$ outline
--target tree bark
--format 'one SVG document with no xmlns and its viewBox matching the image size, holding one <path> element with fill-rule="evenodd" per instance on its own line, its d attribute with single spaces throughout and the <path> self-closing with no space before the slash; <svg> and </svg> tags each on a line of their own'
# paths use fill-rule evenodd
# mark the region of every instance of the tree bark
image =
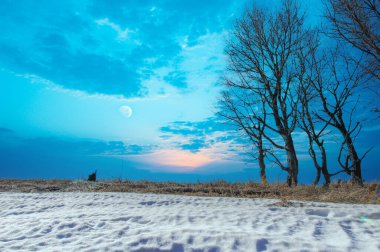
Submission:
<svg viewBox="0 0 380 252">
<path fill-rule="evenodd" d="M 346 145 L 348 150 L 348 155 L 351 162 L 351 169 L 350 167 L 351 173 L 351 182 L 354 184 L 363 185 L 363 183 L 361 171 L 361 160 L 358 155 L 352 139 L 350 134 L 344 129 L 340 129 L 340 130 L 344 137 L 346 141 Z"/>
<path fill-rule="evenodd" d="M 258 162 L 259 160 L 260 173 L 261 181 L 263 185 L 268 185 L 268 181 L 267 180 L 265 168 L 266 168 L 265 165 L 265 160 L 264 162 L 265 157 L 264 152 L 261 148 L 259 151 Z"/>
<path fill-rule="evenodd" d="M 325 149 L 323 145 L 321 146 L 320 146 L 322 161 L 321 171 L 322 171 L 325 181 L 324 186 L 329 186 L 331 182 L 331 177 L 328 171 L 327 164 L 327 157 Z"/>
<path fill-rule="evenodd" d="M 312 147 L 311 145 L 309 151 L 309 152 L 311 156 L 314 163 L 314 165 L 317 171 L 316 177 L 313 183 L 314 185 L 318 184 L 320 180 L 321 174 L 322 173 L 325 180 L 324 186 L 329 186 L 329 185 L 331 181 L 331 176 L 328 171 L 327 164 L 327 158 L 325 149 L 323 144 L 323 140 L 322 142 L 318 141 L 314 141 L 317 145 L 321 153 L 321 160 L 322 160 L 321 164 L 318 163 L 317 158 L 315 152 Z M 309 144 L 312 145 L 311 141 Z"/>
<path fill-rule="evenodd" d="M 315 186 L 318 185 L 318 184 L 320 180 L 321 174 L 321 169 L 316 169 L 317 173 L 316 172 L 316 176 L 313 182 L 314 187 Z"/>
<path fill-rule="evenodd" d="M 298 161 L 296 153 L 294 146 L 293 140 L 291 136 L 292 135 L 289 135 L 284 137 L 284 138 L 286 145 L 287 162 L 289 166 L 287 182 L 288 186 L 297 186 L 298 182 Z"/>
</svg>

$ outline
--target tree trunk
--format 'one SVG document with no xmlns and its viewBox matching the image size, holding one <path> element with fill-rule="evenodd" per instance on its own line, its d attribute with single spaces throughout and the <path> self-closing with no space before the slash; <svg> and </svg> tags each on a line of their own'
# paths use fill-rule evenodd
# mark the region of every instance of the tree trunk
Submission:
<svg viewBox="0 0 380 252">
<path fill-rule="evenodd" d="M 287 183 L 289 187 L 292 186 L 297 186 L 298 182 L 298 161 L 295 150 L 293 141 L 291 135 L 288 135 L 284 137 L 284 138 L 286 145 L 287 162 L 288 166 L 288 174 Z"/>
<path fill-rule="evenodd" d="M 361 161 L 358 155 L 356 150 L 352 139 L 350 134 L 349 133 L 345 128 L 341 128 L 340 130 L 342 134 L 346 141 L 346 145 L 348 150 L 349 159 L 351 160 L 352 165 L 350 171 L 351 169 L 351 182 L 354 184 L 360 185 L 362 186 L 363 184 L 361 170 Z"/>
<path fill-rule="evenodd" d="M 322 161 L 322 165 L 320 166 L 317 164 L 315 164 L 316 169 L 317 173 L 315 178 L 313 182 L 313 185 L 317 185 L 318 184 L 320 180 L 321 174 L 322 172 L 325 181 L 324 184 L 324 186 L 329 186 L 329 185 L 331 182 L 330 175 L 328 171 L 327 166 L 326 154 L 324 149 L 322 146 L 321 151 Z M 314 164 L 316 161 L 317 160 L 314 160 Z"/>
<path fill-rule="evenodd" d="M 260 173 L 261 181 L 263 185 L 268 185 L 268 183 L 266 175 L 264 157 L 265 159 L 264 152 L 265 151 L 259 150 L 259 154 L 258 161 L 259 161 Z"/>
<path fill-rule="evenodd" d="M 347 135 L 346 140 L 347 145 L 349 154 L 349 157 L 352 163 L 351 181 L 353 184 L 357 184 L 362 186 L 363 184 L 361 172 L 361 162 L 360 158 L 359 158 L 350 135 Z"/>
<path fill-rule="evenodd" d="M 320 147 L 322 159 L 322 165 L 321 170 L 323 174 L 325 181 L 324 186 L 329 186 L 331 182 L 330 175 L 327 168 L 327 158 L 325 149 L 323 145 L 320 146 Z"/>
<path fill-rule="evenodd" d="M 317 172 L 316 176 L 313 182 L 314 187 L 315 186 L 318 185 L 320 179 L 321 173 L 321 169 L 317 168 L 316 170 Z"/>
</svg>

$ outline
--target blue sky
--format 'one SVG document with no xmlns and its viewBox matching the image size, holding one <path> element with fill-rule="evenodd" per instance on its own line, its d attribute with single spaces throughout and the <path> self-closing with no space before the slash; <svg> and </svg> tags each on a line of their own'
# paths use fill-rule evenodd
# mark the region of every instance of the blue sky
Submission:
<svg viewBox="0 0 380 252">
<path fill-rule="evenodd" d="M 5 0 L 0 3 L 0 104 L 0 177 L 29 178 L 33 177 L 50 178 L 84 178 L 96 168 L 101 178 L 119 178 L 189 181 L 224 179 L 232 181 L 257 180 L 259 176 L 256 164 L 246 155 L 250 150 L 242 136 L 216 116 L 218 95 L 221 89 L 220 78 L 225 66 L 224 45 L 235 19 L 249 2 L 217 0 L 209 1 L 125 1 L 113 0 L 55 1 Z M 368 122 L 358 142 L 360 152 L 379 143 L 379 126 Z M 376 155 L 380 148 L 375 147 L 364 162 L 364 179 L 380 179 Z M 305 183 L 313 180 L 314 170 L 306 152 L 299 151 L 300 180 Z M 311 24 L 319 24 L 322 6 L 319 0 L 313 0 L 303 5 L 310 16 L 308 20 Z M 271 181 L 284 178 L 285 174 L 272 164 L 268 164 L 268 173 Z M 304 134 L 295 133 L 298 150 L 305 150 L 306 143 Z M 334 136 L 331 136 L 331 167 L 335 166 Z M 255 1 L 268 8 L 277 5 L 279 1 Z"/>
</svg>

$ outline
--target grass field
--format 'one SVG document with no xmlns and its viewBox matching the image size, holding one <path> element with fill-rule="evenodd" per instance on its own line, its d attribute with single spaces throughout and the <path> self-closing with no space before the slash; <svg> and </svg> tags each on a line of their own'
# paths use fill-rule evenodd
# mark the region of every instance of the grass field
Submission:
<svg viewBox="0 0 380 252">
<path fill-rule="evenodd" d="M 273 198 L 287 200 L 317 201 L 324 202 L 370 204 L 375 199 L 375 204 L 380 204 L 380 195 L 375 197 L 376 188 L 378 183 L 367 183 L 362 187 L 352 185 L 346 182 L 334 182 L 328 188 L 320 186 L 301 185 L 297 187 L 290 188 L 283 184 L 277 183 L 270 185 L 264 185 L 252 182 L 240 183 L 230 183 L 223 181 L 218 181 L 203 183 L 192 183 L 158 182 L 122 180 L 103 180 L 96 182 L 90 182 L 82 180 L 22 180 L 2 179 L 0 182 L 0 191 L 5 192 L 50 192 L 55 191 L 70 192 L 74 191 L 89 192 L 129 192 L 150 193 L 207 196 L 237 197 L 244 198 Z"/>
</svg>

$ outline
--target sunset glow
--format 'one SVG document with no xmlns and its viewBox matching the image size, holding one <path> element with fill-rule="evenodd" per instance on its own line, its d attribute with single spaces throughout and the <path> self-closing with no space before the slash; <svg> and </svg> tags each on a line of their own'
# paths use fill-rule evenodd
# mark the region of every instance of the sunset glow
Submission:
<svg viewBox="0 0 380 252">
<path fill-rule="evenodd" d="M 191 169 L 193 168 L 197 168 L 217 160 L 204 153 L 200 152 L 196 153 L 193 153 L 189 151 L 183 150 L 167 149 L 169 150 L 160 150 L 153 153 L 144 155 L 144 160 L 148 161 L 154 164 L 167 166 L 171 166 L 182 167 Z"/>
</svg>

